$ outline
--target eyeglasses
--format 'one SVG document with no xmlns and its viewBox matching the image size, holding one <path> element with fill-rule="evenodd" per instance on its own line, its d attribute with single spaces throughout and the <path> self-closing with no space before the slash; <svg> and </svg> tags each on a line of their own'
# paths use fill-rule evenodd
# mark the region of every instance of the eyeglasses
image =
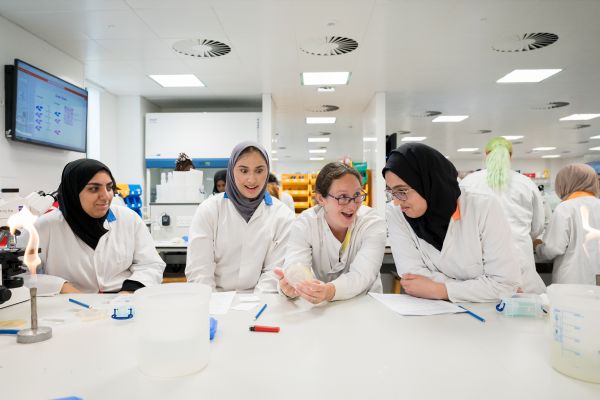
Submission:
<svg viewBox="0 0 600 400">
<path fill-rule="evenodd" d="M 349 197 L 344 195 L 337 197 L 330 194 L 326 196 L 331 197 L 337 200 L 338 204 L 342 206 L 350 204 L 352 202 L 357 203 L 361 203 L 366 199 L 367 195 L 366 193 L 362 192 L 361 193 L 356 195 L 353 197 Z"/>
<path fill-rule="evenodd" d="M 403 201 L 407 200 L 408 196 L 408 192 L 409 192 L 415 189 L 410 188 L 409 189 L 399 190 L 394 191 L 391 189 L 385 189 L 386 197 L 388 202 L 392 201 L 395 198 L 401 201 Z"/>
</svg>

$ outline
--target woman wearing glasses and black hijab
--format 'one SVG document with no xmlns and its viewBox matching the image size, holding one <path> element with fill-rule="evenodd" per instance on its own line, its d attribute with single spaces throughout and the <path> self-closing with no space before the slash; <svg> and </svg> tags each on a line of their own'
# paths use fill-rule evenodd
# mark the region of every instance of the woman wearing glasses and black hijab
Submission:
<svg viewBox="0 0 600 400">
<path fill-rule="evenodd" d="M 386 183 L 389 202 L 386 213 L 390 242 L 398 274 L 402 276 L 401 284 L 405 292 L 416 297 L 449 300 L 453 302 L 492 302 L 521 290 L 526 292 L 536 282 L 523 282 L 515 248 L 511 239 L 511 229 L 498 201 L 491 195 L 471 190 L 459 190 L 455 166 L 435 149 L 419 143 L 408 143 L 391 152 L 383 172 Z"/>
<path fill-rule="evenodd" d="M 316 180 L 316 200 L 319 204 L 303 212 L 294 222 L 291 228 L 283 271 L 279 269 L 274 270 L 279 279 L 279 290 L 289 298 L 301 297 L 314 304 L 329 301 L 348 299 L 369 291 L 382 292 L 380 272 L 386 241 L 386 229 L 384 220 L 372 208 L 361 205 L 367 195 L 362 191 L 361 176 L 355 169 L 339 162 L 333 162 L 323 167 Z M 312 267 L 312 271 L 316 279 L 308 279 L 292 286 L 285 275 L 287 269 L 298 264 Z"/>
</svg>

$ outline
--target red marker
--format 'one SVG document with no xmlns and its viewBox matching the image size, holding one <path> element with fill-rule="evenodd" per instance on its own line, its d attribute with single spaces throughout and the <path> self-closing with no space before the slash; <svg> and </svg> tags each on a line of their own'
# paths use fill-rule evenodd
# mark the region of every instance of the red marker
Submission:
<svg viewBox="0 0 600 400">
<path fill-rule="evenodd" d="M 277 333 L 281 330 L 280 329 L 279 327 L 265 326 L 256 325 L 249 327 L 249 330 L 255 332 L 266 332 Z"/>
</svg>

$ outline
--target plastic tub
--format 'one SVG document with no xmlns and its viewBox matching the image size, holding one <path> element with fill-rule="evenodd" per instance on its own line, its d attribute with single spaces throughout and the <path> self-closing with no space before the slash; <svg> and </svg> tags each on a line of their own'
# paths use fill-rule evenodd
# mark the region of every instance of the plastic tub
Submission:
<svg viewBox="0 0 600 400">
<path fill-rule="evenodd" d="M 172 283 L 143 288 L 135 292 L 136 314 L 135 320 L 139 341 L 138 361 L 140 370 L 145 374 L 156 377 L 174 377 L 192 374 L 202 370 L 209 362 L 209 316 L 208 312 L 211 290 L 209 286 L 195 283 Z"/>
<path fill-rule="evenodd" d="M 600 287 L 590 285 L 554 284 L 548 287 L 547 293 L 550 299 L 552 331 L 551 340 L 551 363 L 554 368 L 563 373 L 575 378 L 591 382 L 600 383 Z"/>
</svg>

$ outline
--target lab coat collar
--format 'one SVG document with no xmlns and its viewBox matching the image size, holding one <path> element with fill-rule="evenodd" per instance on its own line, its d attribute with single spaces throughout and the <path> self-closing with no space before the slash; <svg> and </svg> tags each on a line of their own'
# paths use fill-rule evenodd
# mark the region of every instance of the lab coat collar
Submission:
<svg viewBox="0 0 600 400">
<path fill-rule="evenodd" d="M 267 206 L 271 206 L 273 205 L 273 201 L 271 195 L 267 192 L 265 192 L 264 197 L 264 202 Z M 224 198 L 228 200 L 228 196 L 226 192 L 224 194 Z"/>
</svg>

